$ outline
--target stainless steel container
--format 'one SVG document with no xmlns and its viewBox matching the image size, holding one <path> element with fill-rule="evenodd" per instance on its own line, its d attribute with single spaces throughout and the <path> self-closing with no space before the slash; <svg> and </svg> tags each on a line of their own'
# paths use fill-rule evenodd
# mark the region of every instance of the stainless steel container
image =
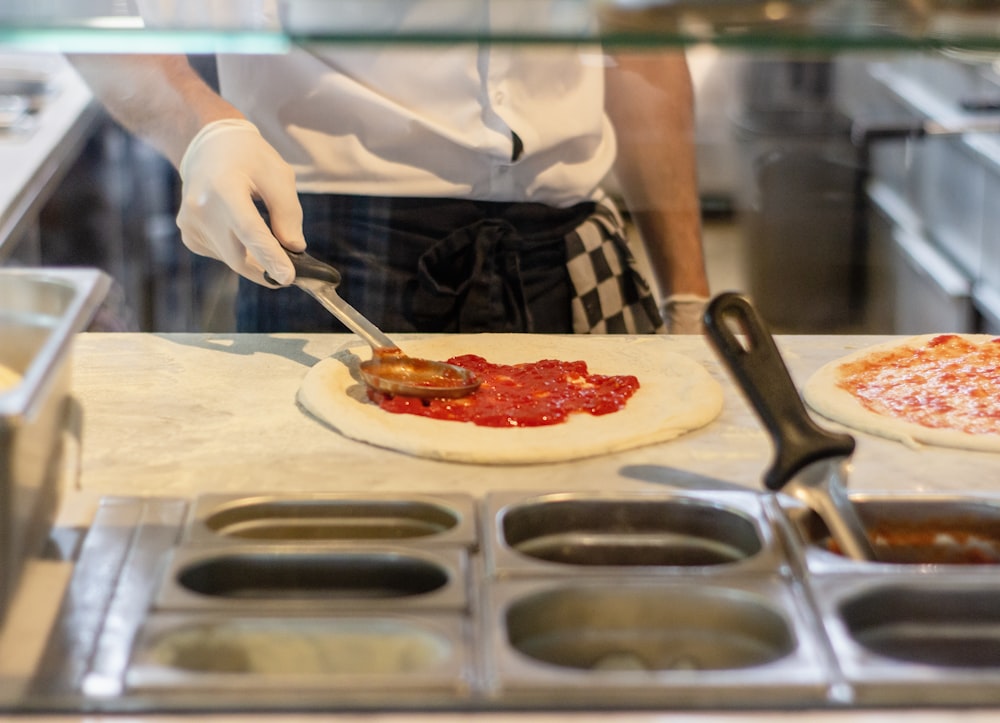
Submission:
<svg viewBox="0 0 1000 723">
<path fill-rule="evenodd" d="M 743 575 L 726 578 L 658 578 L 632 579 L 582 576 L 557 582 L 514 580 L 497 581 L 489 587 L 483 625 L 487 679 L 492 696 L 510 703 L 545 705 L 570 697 L 577 706 L 779 706 L 817 705 L 827 701 L 832 677 L 815 624 L 798 588 L 785 579 Z"/>
<path fill-rule="evenodd" d="M 239 706 L 253 700 L 297 706 L 328 703 L 330 695 L 350 705 L 391 707 L 432 704 L 436 701 L 462 699 L 468 695 L 468 626 L 457 616 L 431 613 L 325 614 L 299 617 L 155 614 L 148 620 L 134 650 L 126 681 L 128 688 L 152 699 L 160 695 L 176 697 L 179 691 L 188 691 Z"/>
<path fill-rule="evenodd" d="M 687 492 L 683 494 L 645 493 L 624 494 L 566 493 L 541 494 L 529 492 L 491 493 L 486 499 L 483 526 L 490 543 L 486 548 L 488 572 L 499 576 L 518 575 L 558 575 L 603 574 L 637 576 L 656 574 L 711 575 L 735 573 L 780 574 L 784 569 L 784 557 L 758 494 L 752 492 L 718 491 L 709 493 Z"/>
<path fill-rule="evenodd" d="M 447 711 L 844 708 L 851 705 L 1000 704 L 1000 495 L 851 495 L 883 561 L 859 561 L 837 554 L 819 517 L 794 499 L 730 489 L 617 493 L 585 491 L 494 491 L 478 502 L 482 525 L 473 525 L 475 500 L 461 495 L 399 494 L 207 495 L 197 499 L 105 498 L 86 541 L 47 661 L 41 690 L 96 709 L 123 711 L 142 703 L 165 710 L 443 710 Z"/>
<path fill-rule="evenodd" d="M 0 615 L 4 612 L 15 589 L 26 558 L 37 553 L 46 538 L 55 513 L 64 469 L 72 468 L 63 462 L 65 455 L 72 454 L 73 434 L 77 426 L 70 396 L 70 358 L 74 335 L 87 326 L 108 290 L 110 279 L 100 271 L 85 269 L 4 269 L 0 269 L 0 363 L 21 375 L 20 382 L 0 395 Z"/>
<path fill-rule="evenodd" d="M 823 622 L 840 668 L 858 703 L 882 705 L 997 705 L 1000 701 L 1000 610 L 996 604 L 1000 591 L 996 577 L 972 573 L 946 572 L 929 576 L 926 571 L 884 576 L 827 575 L 812 582 Z"/>
<path fill-rule="evenodd" d="M 278 611 L 289 612 L 323 609 L 378 610 L 406 605 L 408 609 L 441 609 L 464 610 L 467 605 L 466 558 L 463 550 L 425 550 L 394 546 L 358 546 L 349 549 L 275 545 L 243 545 L 230 548 L 179 549 L 172 561 L 157 601 L 158 608 L 178 610 Z"/>
<path fill-rule="evenodd" d="M 926 494 L 918 495 L 855 493 L 851 498 L 873 544 L 878 560 L 873 562 L 853 560 L 838 553 L 826 527 L 812 511 L 790 500 L 782 504 L 791 528 L 790 544 L 793 548 L 793 558 L 802 562 L 811 580 L 832 573 L 847 573 L 857 576 L 912 572 L 919 569 L 925 573 L 976 570 L 981 577 L 991 576 L 1000 582 L 1000 497 L 988 495 Z"/>
<path fill-rule="evenodd" d="M 401 496 L 385 494 L 312 493 L 293 496 L 264 494 L 260 495 L 212 493 L 200 495 L 194 502 L 184 541 L 192 545 L 231 544 L 240 542 L 312 544 L 356 544 L 360 542 L 401 542 L 432 545 L 454 545 L 471 548 L 477 545 L 475 498 L 462 494 Z"/>
</svg>

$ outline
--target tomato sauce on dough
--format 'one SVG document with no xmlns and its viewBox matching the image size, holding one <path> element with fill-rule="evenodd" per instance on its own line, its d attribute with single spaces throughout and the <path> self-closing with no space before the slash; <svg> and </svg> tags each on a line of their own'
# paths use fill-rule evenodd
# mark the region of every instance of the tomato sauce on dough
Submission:
<svg viewBox="0 0 1000 723">
<path fill-rule="evenodd" d="M 953 429 L 972 434 L 1000 434 L 1000 337 L 984 343 L 977 343 L 953 334 L 944 334 L 934 338 L 925 345 L 917 348 L 905 347 L 871 354 L 863 359 L 845 364 L 839 368 L 838 385 L 853 394 L 867 410 L 932 428 Z"/>
<path fill-rule="evenodd" d="M 485 427 L 528 427 L 554 425 L 564 421 L 569 415 L 580 412 L 602 415 L 620 410 L 639 387 L 638 379 L 630 375 L 607 376 L 588 373 L 586 362 L 549 360 L 511 365 L 494 364 L 479 356 L 470 354 L 449 358 L 448 363 L 473 371 L 483 384 L 472 395 L 454 399 L 420 399 L 413 397 L 385 395 L 369 389 L 369 397 L 388 412 L 411 414 L 438 419 L 470 422 Z"/>
</svg>

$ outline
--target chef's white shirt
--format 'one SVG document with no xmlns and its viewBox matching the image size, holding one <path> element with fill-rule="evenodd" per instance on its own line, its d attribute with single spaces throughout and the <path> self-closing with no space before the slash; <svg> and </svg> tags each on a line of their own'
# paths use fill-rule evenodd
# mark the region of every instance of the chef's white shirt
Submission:
<svg viewBox="0 0 1000 723">
<path fill-rule="evenodd" d="M 259 127 L 263 135 L 295 169 L 300 191 L 391 196 L 467 198 L 500 201 L 536 201 L 564 207 L 596 196 L 616 154 L 614 135 L 604 111 L 604 57 L 597 46 L 468 43 L 415 45 L 319 45 L 293 48 L 287 55 L 227 55 L 218 57 L 221 93 Z M 504 17 L 504 13 L 524 13 L 524 5 L 503 0 L 465 0 L 447 3 L 448 12 L 467 14 L 464 18 L 449 16 L 449 22 L 531 23 L 533 18 Z M 439 2 L 399 2 L 401 18 L 377 18 L 382 27 L 392 23 L 433 27 L 443 6 Z M 264 0 L 253 25 L 280 22 L 276 5 Z"/>
</svg>

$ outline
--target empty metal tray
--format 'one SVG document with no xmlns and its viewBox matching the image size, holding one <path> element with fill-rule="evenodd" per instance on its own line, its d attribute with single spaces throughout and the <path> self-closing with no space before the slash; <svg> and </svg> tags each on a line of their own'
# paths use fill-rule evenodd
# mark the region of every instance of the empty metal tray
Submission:
<svg viewBox="0 0 1000 723">
<path fill-rule="evenodd" d="M 430 608 L 462 610 L 468 606 L 465 553 L 460 550 L 409 549 L 391 546 L 360 546 L 348 549 L 247 544 L 239 547 L 181 548 L 174 554 L 156 600 L 158 609 L 216 610 L 245 611 L 361 609 L 370 610 L 404 607 L 410 611 Z"/>
<path fill-rule="evenodd" d="M 604 494 L 594 493 L 497 493 L 486 496 L 484 522 L 488 539 L 487 557 L 489 572 L 499 575 L 517 574 L 570 575 L 605 573 L 638 575 L 637 568 L 655 569 L 658 574 L 719 574 L 736 570 L 759 573 L 783 573 L 785 560 L 762 508 L 759 494 L 726 491 L 711 493 Z"/>
<path fill-rule="evenodd" d="M 487 643 L 487 675 L 493 694 L 506 699 L 537 703 L 571 698 L 575 703 L 605 706 L 663 705 L 694 706 L 798 705 L 825 701 L 830 675 L 823 658 L 816 627 L 794 587 L 777 578 L 762 580 L 743 576 L 727 580 L 624 580 L 620 578 L 592 578 L 554 582 L 497 581 L 490 586 L 483 635 Z"/>
<path fill-rule="evenodd" d="M 435 545 L 458 545 L 473 547 L 477 544 L 475 501 L 470 495 L 425 495 L 329 494 L 316 493 L 291 495 L 205 494 L 195 499 L 184 542 L 195 544 L 263 542 L 315 543 L 417 542 Z"/>
</svg>

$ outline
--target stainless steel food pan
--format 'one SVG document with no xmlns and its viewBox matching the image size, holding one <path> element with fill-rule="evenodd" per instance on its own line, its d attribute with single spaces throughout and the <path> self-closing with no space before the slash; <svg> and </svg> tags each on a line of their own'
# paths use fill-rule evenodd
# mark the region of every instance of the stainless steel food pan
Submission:
<svg viewBox="0 0 1000 723">
<path fill-rule="evenodd" d="M 461 616 L 432 614 L 410 614 L 260 617 L 156 614 L 148 618 L 132 653 L 124 685 L 129 692 L 164 692 L 174 697 L 197 699 L 197 694 L 210 695 L 214 705 L 230 694 L 241 705 L 262 695 L 270 704 L 334 701 L 339 705 L 376 700 L 386 709 L 431 695 L 455 700 L 467 695 L 476 678 L 470 664 L 468 624 Z"/>
<path fill-rule="evenodd" d="M 912 572 L 888 577 L 829 575 L 812 580 L 815 598 L 839 665 L 859 704 L 918 705 L 996 705 L 1000 699 L 1000 583 L 972 573 L 943 575 Z"/>
<path fill-rule="evenodd" d="M 1000 497 L 984 495 L 965 495 L 940 493 L 913 495 L 895 493 L 883 494 L 851 494 L 851 499 L 861 518 L 878 558 L 877 562 L 856 561 L 841 555 L 832 542 L 825 526 L 813 512 L 793 501 L 782 500 L 781 508 L 788 522 L 792 546 L 797 557 L 803 561 L 808 572 L 814 575 L 836 573 L 882 574 L 918 569 L 937 572 L 960 571 L 973 567 L 981 574 L 1000 578 Z"/>
<path fill-rule="evenodd" d="M 156 598 L 156 606 L 161 609 L 250 611 L 382 610 L 404 607 L 408 610 L 444 609 L 465 610 L 468 604 L 467 559 L 464 550 L 403 548 L 396 546 L 365 546 L 320 548 L 313 546 L 244 545 L 239 547 L 180 548 L 176 550 Z"/>
<path fill-rule="evenodd" d="M 573 705 L 627 706 L 650 705 L 735 707 L 765 704 L 769 706 L 803 705 L 827 700 L 830 677 L 818 638 L 818 623 L 812 620 L 795 587 L 780 578 L 732 577 L 723 582 L 698 578 L 643 581 L 614 578 L 549 581 L 495 581 L 489 585 L 483 635 L 487 648 L 487 684 L 492 696 L 538 704 L 547 701 L 572 701 Z"/>
<path fill-rule="evenodd" d="M 293 495 L 204 494 L 195 500 L 184 540 L 185 544 L 245 543 L 254 542 L 330 544 L 340 542 L 345 543 L 400 542 L 434 545 L 455 545 L 472 548 L 477 545 L 475 502 L 471 496 L 455 494 L 441 495 L 381 495 L 366 493 L 302 493 Z"/>
<path fill-rule="evenodd" d="M 708 493 L 551 493 L 499 492 L 486 497 L 483 519 L 488 570 L 493 574 L 579 575 L 583 572 L 635 575 L 640 567 L 648 574 L 719 574 L 737 571 L 776 573 L 784 570 L 785 562 L 771 526 L 765 517 L 759 495 L 753 492 L 720 491 Z"/>
<path fill-rule="evenodd" d="M 0 611 L 1 615 L 18 581 L 25 557 L 35 554 L 47 535 L 57 506 L 62 469 L 72 469 L 74 465 L 61 462 L 63 457 L 79 447 L 70 395 L 71 352 L 75 334 L 85 328 L 106 294 L 110 278 L 96 270 L 0 269 L 0 363 L 20 375 L 20 382 L 0 395 Z"/>
</svg>

